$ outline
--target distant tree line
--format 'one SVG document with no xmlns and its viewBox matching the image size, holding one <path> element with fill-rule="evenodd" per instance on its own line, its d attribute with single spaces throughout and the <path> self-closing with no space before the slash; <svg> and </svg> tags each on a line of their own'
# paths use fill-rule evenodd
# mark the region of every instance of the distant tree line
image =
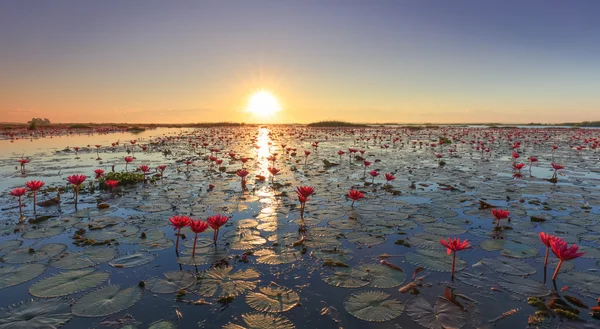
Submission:
<svg viewBox="0 0 600 329">
<path fill-rule="evenodd" d="M 30 130 L 34 130 L 39 126 L 43 126 L 50 125 L 50 120 L 46 118 L 37 118 L 33 117 L 30 121 L 26 122 L 29 124 L 29 128 Z"/>
</svg>

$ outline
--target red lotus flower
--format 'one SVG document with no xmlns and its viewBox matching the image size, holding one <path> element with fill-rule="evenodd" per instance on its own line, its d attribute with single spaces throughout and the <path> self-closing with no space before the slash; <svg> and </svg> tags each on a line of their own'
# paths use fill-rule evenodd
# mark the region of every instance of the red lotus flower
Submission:
<svg viewBox="0 0 600 329">
<path fill-rule="evenodd" d="M 519 153 L 514 152 L 513 151 L 512 156 L 513 160 L 515 160 L 521 156 L 518 154 Z"/>
<path fill-rule="evenodd" d="M 28 189 L 24 188 L 20 187 L 22 188 L 16 188 L 10 191 L 10 193 L 13 197 L 14 196 L 18 197 L 19 206 L 20 214 L 21 218 L 23 216 L 22 207 L 22 199 L 21 197 L 26 194 L 27 190 Z"/>
<path fill-rule="evenodd" d="M 133 157 L 129 156 L 126 156 L 124 159 L 126 163 L 130 163 L 134 160 Z"/>
<path fill-rule="evenodd" d="M 553 275 L 552 280 L 555 280 L 562 265 L 563 261 L 568 261 L 579 257 L 583 255 L 583 252 L 578 252 L 579 247 L 574 243 L 570 248 L 565 241 L 557 237 L 556 237 L 550 241 L 552 251 L 557 258 L 559 258 L 559 262 Z"/>
<path fill-rule="evenodd" d="M 159 165 L 158 167 L 157 165 L 157 170 L 160 172 L 161 176 L 163 175 L 164 171 L 165 171 L 167 166 L 165 165 Z"/>
<path fill-rule="evenodd" d="M 386 182 L 389 183 L 391 181 L 395 180 L 395 176 L 394 175 L 390 173 L 386 173 L 385 176 Z"/>
<path fill-rule="evenodd" d="M 86 179 L 86 175 L 72 175 L 67 177 L 67 181 L 72 184 L 75 188 L 75 193 L 74 197 L 75 209 L 77 209 L 78 201 L 78 194 L 80 186 L 81 186 Z"/>
<path fill-rule="evenodd" d="M 456 252 L 459 251 L 471 248 L 470 244 L 467 240 L 461 241 L 460 238 L 452 238 L 454 239 L 447 238 L 447 240 L 440 240 L 440 243 L 447 248 L 447 254 L 449 255 L 453 252 L 452 272 L 451 276 L 453 280 L 454 278 L 455 264 L 456 256 Z"/>
<path fill-rule="evenodd" d="M 216 161 L 215 159 L 215 163 L 218 165 L 221 165 L 223 161 L 222 159 L 218 159 Z"/>
<path fill-rule="evenodd" d="M 559 170 L 564 169 L 564 166 L 559 164 L 553 163 L 551 164 L 553 168 L 555 171 Z"/>
<path fill-rule="evenodd" d="M 39 181 L 33 180 L 31 181 L 26 182 L 26 186 L 33 192 L 33 200 L 34 214 L 37 214 L 36 209 L 36 201 L 37 191 L 46 184 L 42 181 Z"/>
<path fill-rule="evenodd" d="M 190 217 L 186 216 L 174 216 L 170 218 L 169 219 L 169 220 L 171 224 L 177 231 L 176 247 L 176 251 L 178 251 L 178 243 L 180 235 L 180 230 L 185 227 L 189 225 L 191 220 Z"/>
<path fill-rule="evenodd" d="M 26 166 L 24 165 L 30 162 L 30 160 L 28 159 L 19 159 L 18 162 L 19 162 L 21 167 L 22 167 Z"/>
<path fill-rule="evenodd" d="M 145 175 L 150 169 L 148 165 L 142 165 L 138 167 Z"/>
<path fill-rule="evenodd" d="M 215 232 L 214 233 L 213 240 L 215 244 L 217 243 L 218 235 L 220 227 L 222 226 L 228 221 L 229 217 L 221 215 L 222 214 L 218 214 L 213 216 L 208 217 L 207 221 L 208 223 Z"/>
<path fill-rule="evenodd" d="M 248 160 L 249 159 L 244 157 L 239 160 L 243 163 L 246 163 Z"/>
<path fill-rule="evenodd" d="M 245 185 L 246 180 L 245 182 L 246 177 L 249 173 L 248 171 L 244 169 L 241 169 L 237 171 L 236 174 L 239 178 L 240 176 L 242 180 L 241 179 L 242 186 Z"/>
<path fill-rule="evenodd" d="M 525 164 L 523 163 L 517 163 L 513 165 L 514 168 L 518 170 L 520 170 L 525 167 Z"/>
<path fill-rule="evenodd" d="M 209 225 L 206 221 L 200 220 L 190 220 L 189 226 L 191 230 L 195 233 L 194 239 L 194 243 L 193 247 L 192 256 L 193 258 L 195 255 L 195 251 L 198 233 L 202 233 L 203 232 L 207 229 Z"/>
<path fill-rule="evenodd" d="M 107 188 L 112 189 L 113 189 L 118 186 L 118 180 L 106 180 L 104 183 Z"/>
<path fill-rule="evenodd" d="M 351 189 L 346 196 L 353 200 L 352 203 L 352 207 L 353 207 L 355 202 L 364 197 L 364 194 L 357 190 Z"/>
<path fill-rule="evenodd" d="M 104 170 L 100 169 L 95 169 L 97 170 L 94 170 L 95 175 L 95 179 L 98 179 L 102 177 L 104 173 Z"/>
<path fill-rule="evenodd" d="M 44 186 L 46 184 L 42 181 L 39 181 L 34 180 L 26 182 L 26 185 L 31 191 L 36 192 Z"/>
<path fill-rule="evenodd" d="M 10 194 L 13 196 L 21 197 L 21 196 L 25 195 L 28 190 L 26 188 L 22 188 L 22 187 L 20 188 L 16 188 L 10 191 Z"/>
<path fill-rule="evenodd" d="M 305 150 L 304 152 L 305 156 L 308 156 L 312 153 L 309 151 Z"/>
<path fill-rule="evenodd" d="M 544 268 L 548 267 L 547 266 L 549 252 L 549 248 L 550 250 L 552 240 L 556 238 L 556 237 L 543 232 L 540 232 L 539 235 L 540 239 L 542 242 L 546 247 L 545 259 L 544 264 Z"/>
<path fill-rule="evenodd" d="M 67 181 L 73 185 L 74 185 L 77 187 L 81 186 L 86 179 L 87 177 L 84 175 L 72 175 L 67 177 Z"/>
<path fill-rule="evenodd" d="M 315 191 L 314 187 L 310 186 L 300 186 L 296 188 L 296 192 L 297 194 L 302 196 L 305 198 L 307 198 L 311 196 Z"/>
<path fill-rule="evenodd" d="M 500 225 L 500 220 L 508 218 L 510 214 L 510 212 L 506 210 L 497 209 L 493 209 L 491 210 L 494 217 L 497 221 L 497 225 L 495 226 L 499 227 Z"/>
<path fill-rule="evenodd" d="M 371 165 L 371 162 L 370 161 L 364 160 L 363 163 L 365 167 L 367 167 Z"/>
<path fill-rule="evenodd" d="M 370 171 L 369 173 L 372 178 L 372 183 L 374 183 L 374 178 L 378 176 L 379 176 L 380 173 L 375 170 Z"/>
<path fill-rule="evenodd" d="M 533 163 L 533 162 L 537 162 L 538 160 L 538 158 L 531 156 L 527 158 L 529 159 L 528 160 Z"/>
</svg>

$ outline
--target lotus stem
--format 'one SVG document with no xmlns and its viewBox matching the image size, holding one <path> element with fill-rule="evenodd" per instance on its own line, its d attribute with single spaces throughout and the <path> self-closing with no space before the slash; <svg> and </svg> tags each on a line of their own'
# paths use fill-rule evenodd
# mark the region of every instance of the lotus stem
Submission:
<svg viewBox="0 0 600 329">
<path fill-rule="evenodd" d="M 553 281 L 555 280 L 562 265 L 563 261 L 564 260 L 560 260 L 553 275 L 552 279 Z"/>
</svg>

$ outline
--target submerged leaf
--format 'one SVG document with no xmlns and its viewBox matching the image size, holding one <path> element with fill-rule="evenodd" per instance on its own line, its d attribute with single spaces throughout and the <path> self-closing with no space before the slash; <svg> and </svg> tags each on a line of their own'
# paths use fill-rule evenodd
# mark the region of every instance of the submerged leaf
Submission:
<svg viewBox="0 0 600 329">
<path fill-rule="evenodd" d="M 0 313 L 0 329 L 8 329 L 57 328 L 68 322 L 73 317 L 67 301 L 63 299 L 37 299 L 18 304 L 14 307 L 3 309 Z"/>
</svg>

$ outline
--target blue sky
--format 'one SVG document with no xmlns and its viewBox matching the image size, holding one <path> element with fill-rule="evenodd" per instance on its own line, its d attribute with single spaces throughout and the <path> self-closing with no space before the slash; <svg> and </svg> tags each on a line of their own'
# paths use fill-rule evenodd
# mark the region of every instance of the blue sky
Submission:
<svg viewBox="0 0 600 329">
<path fill-rule="evenodd" d="M 24 121 L 34 116 L 49 117 L 52 121 L 151 122 L 253 121 L 243 110 L 251 93 L 261 88 L 268 89 L 276 95 L 283 107 L 273 122 L 307 122 L 326 119 L 342 119 L 365 122 L 553 122 L 599 120 L 600 60 L 600 1 L 430 1 L 122 1 L 7 1 L 0 2 L 0 110 L 10 121 Z"/>
</svg>

